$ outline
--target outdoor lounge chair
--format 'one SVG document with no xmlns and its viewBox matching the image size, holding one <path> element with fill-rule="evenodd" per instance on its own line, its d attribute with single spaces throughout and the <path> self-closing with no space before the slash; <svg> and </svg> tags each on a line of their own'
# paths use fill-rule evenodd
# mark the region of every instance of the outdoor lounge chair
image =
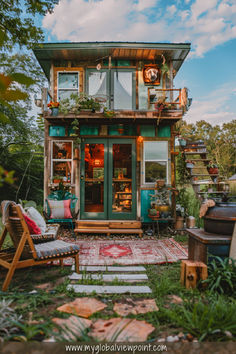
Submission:
<svg viewBox="0 0 236 354">
<path fill-rule="evenodd" d="M 20 206 L 12 202 L 8 207 L 8 215 L 6 219 L 5 226 L 0 237 L 0 265 L 8 269 L 6 277 L 3 284 L 2 290 L 6 292 L 13 276 L 15 269 L 28 267 L 47 263 L 56 260 L 60 260 L 60 264 L 63 265 L 63 259 L 67 257 L 71 257 L 75 259 L 75 269 L 78 274 L 79 272 L 79 246 L 59 240 L 44 242 L 35 244 L 30 234 Z M 9 233 L 14 246 L 13 248 L 2 249 L 7 233 Z"/>
</svg>

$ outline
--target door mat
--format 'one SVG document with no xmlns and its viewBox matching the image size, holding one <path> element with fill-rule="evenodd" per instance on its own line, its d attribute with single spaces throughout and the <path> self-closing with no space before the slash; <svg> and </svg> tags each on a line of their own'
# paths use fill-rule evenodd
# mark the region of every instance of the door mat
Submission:
<svg viewBox="0 0 236 354">
<path fill-rule="evenodd" d="M 73 243 L 77 244 L 80 248 L 79 264 L 82 265 L 115 265 L 113 264 L 126 265 L 151 264 L 173 263 L 183 259 L 188 259 L 188 252 L 177 242 L 172 238 L 168 239 L 158 240 L 142 240 L 128 241 L 130 240 L 104 241 L 97 240 L 91 241 L 74 241 Z M 72 259 L 65 259 L 64 264 L 72 264 Z"/>
</svg>

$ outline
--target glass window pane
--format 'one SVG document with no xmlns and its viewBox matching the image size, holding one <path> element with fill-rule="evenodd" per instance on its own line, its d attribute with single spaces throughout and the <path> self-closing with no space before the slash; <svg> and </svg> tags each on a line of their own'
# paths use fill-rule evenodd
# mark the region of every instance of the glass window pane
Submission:
<svg viewBox="0 0 236 354">
<path fill-rule="evenodd" d="M 58 76 L 58 88 L 60 89 L 65 88 L 69 89 L 78 88 L 78 77 L 79 73 L 59 73 Z"/>
<path fill-rule="evenodd" d="M 106 72 L 101 72 L 95 71 L 97 72 L 89 72 L 88 87 L 88 94 L 92 96 L 95 95 L 107 95 L 106 75 Z"/>
<path fill-rule="evenodd" d="M 70 161 L 64 162 L 55 162 L 54 160 L 53 165 L 53 181 L 54 183 L 58 183 L 60 180 L 66 182 L 71 182 L 71 163 Z"/>
<path fill-rule="evenodd" d="M 157 179 L 162 179 L 166 180 L 167 175 L 166 170 L 167 172 L 167 163 L 165 162 L 160 162 L 146 161 L 145 164 L 145 183 L 155 183 Z"/>
<path fill-rule="evenodd" d="M 71 159 L 72 157 L 72 142 L 65 142 L 59 141 L 57 142 L 53 142 L 53 159 Z"/>
<path fill-rule="evenodd" d="M 114 72 L 114 109 L 132 109 L 132 72 Z"/>
<path fill-rule="evenodd" d="M 58 90 L 58 100 L 60 101 L 67 98 L 71 98 L 70 97 L 72 93 L 74 94 L 79 92 L 78 91 L 77 88 L 76 90 Z"/>
<path fill-rule="evenodd" d="M 144 142 L 144 155 L 145 160 L 167 160 L 168 158 L 168 142 L 166 141 L 152 141 L 148 142 Z"/>
</svg>

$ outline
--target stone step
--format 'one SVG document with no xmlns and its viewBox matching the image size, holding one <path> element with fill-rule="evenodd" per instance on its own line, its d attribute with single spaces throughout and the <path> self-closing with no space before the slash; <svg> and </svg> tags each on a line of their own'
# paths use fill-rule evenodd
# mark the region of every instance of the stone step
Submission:
<svg viewBox="0 0 236 354">
<path fill-rule="evenodd" d="M 134 281 L 143 281 L 148 280 L 148 278 L 146 274 L 141 274 L 143 273 L 137 274 L 90 274 L 82 274 L 74 273 L 68 278 L 71 280 L 88 280 L 93 279 L 91 280 L 109 281 L 107 282 L 116 280 L 119 281 L 127 281 L 125 282 Z"/>
<path fill-rule="evenodd" d="M 68 291 L 69 290 L 73 289 L 76 293 L 82 293 L 89 294 L 94 292 L 98 294 L 126 294 L 124 293 L 131 294 L 129 293 L 143 294 L 152 293 L 151 289 L 147 286 L 111 286 L 87 285 L 83 285 L 71 284 L 67 286 Z"/>
<path fill-rule="evenodd" d="M 141 266 L 80 266 L 79 269 L 80 271 L 95 272 L 103 271 L 106 272 L 106 271 L 113 272 L 146 272 L 146 271 L 145 267 Z M 73 264 L 72 269 L 73 271 L 75 268 Z"/>
</svg>

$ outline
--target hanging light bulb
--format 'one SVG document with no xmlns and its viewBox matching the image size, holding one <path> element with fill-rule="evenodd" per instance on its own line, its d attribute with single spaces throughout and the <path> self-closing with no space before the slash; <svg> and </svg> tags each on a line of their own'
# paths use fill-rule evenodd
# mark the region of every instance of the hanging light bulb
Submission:
<svg viewBox="0 0 236 354">
<path fill-rule="evenodd" d="M 101 66 L 102 67 L 101 63 L 98 63 L 96 67 L 96 68 L 98 71 L 101 70 Z"/>
</svg>

